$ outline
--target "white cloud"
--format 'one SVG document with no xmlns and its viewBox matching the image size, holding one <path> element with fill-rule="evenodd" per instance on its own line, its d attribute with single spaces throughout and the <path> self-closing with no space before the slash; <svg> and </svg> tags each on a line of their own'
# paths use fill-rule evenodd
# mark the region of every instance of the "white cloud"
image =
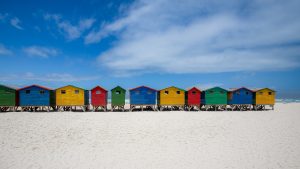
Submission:
<svg viewBox="0 0 300 169">
<path fill-rule="evenodd" d="M 44 15 L 44 19 L 47 20 L 55 20 L 57 23 L 60 19 L 61 20 L 62 17 L 58 14 L 50 14 L 48 13 Z"/>
<path fill-rule="evenodd" d="M 1 12 L 0 14 L 0 21 L 3 21 L 1 22 L 5 21 L 8 16 L 8 14 L 6 13 L 2 14 Z"/>
<path fill-rule="evenodd" d="M 59 53 L 57 49 L 45 47 L 37 46 L 32 46 L 24 48 L 23 47 L 23 51 L 26 55 L 34 57 L 47 58 L 52 56 L 56 56 Z"/>
<path fill-rule="evenodd" d="M 1 55 L 8 56 L 6 55 L 11 55 L 13 52 L 5 47 L 4 45 L 0 44 L 0 57 Z"/>
<path fill-rule="evenodd" d="M 45 20 L 51 20 L 55 21 L 56 25 L 59 29 L 59 31 L 61 31 L 68 40 L 73 40 L 79 38 L 85 31 L 90 29 L 93 25 L 96 20 L 92 18 L 84 19 L 80 19 L 78 23 L 79 24 L 71 24 L 70 21 L 64 20 L 61 18 L 63 17 L 57 14 L 47 14 L 43 16 Z"/>
<path fill-rule="evenodd" d="M 298 67 L 300 63 L 299 55 L 300 51 L 300 45 L 292 45 L 300 40 L 300 23 L 298 17 L 300 13 L 297 7 L 300 6 L 300 1 L 292 0 L 282 3 L 275 0 L 261 1 L 224 1 L 188 0 L 183 3 L 179 0 L 172 1 L 172 3 L 166 0 L 157 0 L 149 1 L 139 0 L 134 3 L 123 16 L 111 23 L 102 25 L 98 31 L 91 31 L 85 38 L 85 43 L 96 43 L 108 36 L 117 36 L 119 40 L 115 44 L 113 48 L 99 55 L 98 62 L 101 66 L 105 66 L 112 70 L 117 74 L 132 74 L 148 72 L 181 73 L 200 73 L 223 72 L 246 71 L 277 70 L 288 69 Z"/>
<path fill-rule="evenodd" d="M 21 20 L 20 22 L 19 18 L 15 17 L 10 20 L 10 24 L 14 27 L 20 30 L 23 30 L 23 27 L 20 26 Z"/>
<path fill-rule="evenodd" d="M 205 84 L 197 84 L 193 86 L 192 86 L 188 88 L 196 87 L 202 91 L 212 88 L 217 86 L 220 87 L 221 87 L 225 84 L 219 83 L 207 83 Z"/>
<path fill-rule="evenodd" d="M 56 73 L 52 73 L 44 75 L 45 76 L 40 75 L 36 75 L 32 73 L 26 73 L 24 77 L 25 80 L 35 80 L 39 81 L 54 82 L 70 82 L 87 81 L 96 80 L 100 78 L 97 76 L 82 76 L 82 77 L 71 75 L 73 74 L 64 73 L 60 74 Z"/>
<path fill-rule="evenodd" d="M 4 45 L 0 44 L 0 56 L 3 55 L 8 56 L 6 55 L 11 55 L 13 52 L 5 47 Z"/>
<path fill-rule="evenodd" d="M 23 80 L 28 81 L 32 81 L 51 82 L 70 82 L 89 81 L 96 80 L 100 78 L 99 76 L 75 76 L 71 74 L 65 73 L 60 74 L 60 73 L 41 74 L 35 74 L 31 72 L 26 72 L 28 73 L 20 74 L 14 74 L 4 75 L 0 75 L 0 81 L 18 81 Z"/>
</svg>

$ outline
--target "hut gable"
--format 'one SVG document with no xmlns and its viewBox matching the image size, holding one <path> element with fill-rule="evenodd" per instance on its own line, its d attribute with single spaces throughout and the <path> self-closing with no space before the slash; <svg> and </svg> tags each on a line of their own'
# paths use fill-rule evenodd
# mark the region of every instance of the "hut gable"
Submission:
<svg viewBox="0 0 300 169">
<path fill-rule="evenodd" d="M 91 104 L 94 106 L 106 106 L 107 104 L 107 90 L 106 90 L 103 88 L 99 86 L 97 86 L 92 89 L 91 90 Z"/>
<path fill-rule="evenodd" d="M 208 105 L 226 105 L 227 103 L 227 90 L 224 89 L 219 87 L 214 87 L 209 89 L 208 89 L 204 91 L 204 97 L 201 99 L 205 100 L 203 102 Z"/>
<path fill-rule="evenodd" d="M 254 101 L 255 104 L 268 105 L 274 105 L 275 103 L 276 90 L 275 92 L 274 90 L 267 88 L 263 88 L 261 89 L 257 89 L 253 90 L 255 94 Z"/>
<path fill-rule="evenodd" d="M 30 85 L 32 86 L 28 86 L 18 89 L 19 99 L 19 105 L 22 106 L 50 106 L 54 105 L 54 94 L 52 89 L 37 85 Z"/>
<path fill-rule="evenodd" d="M 119 86 L 116 87 L 112 89 L 111 90 L 111 102 L 112 106 L 121 106 L 125 105 L 125 98 L 126 90 Z"/>
<path fill-rule="evenodd" d="M 56 89 L 55 94 L 56 92 L 56 102 L 57 106 L 80 106 L 87 105 L 89 100 L 89 93 L 88 91 L 78 87 L 71 85 L 67 85 L 69 86 L 66 86 Z"/>
<path fill-rule="evenodd" d="M 133 105 L 152 105 L 156 104 L 157 92 L 157 90 L 150 88 L 146 86 L 139 86 L 139 87 L 131 89 L 130 90 L 130 104 Z"/>
<path fill-rule="evenodd" d="M 16 106 L 17 100 L 16 102 L 17 98 L 17 93 L 15 88 L 14 90 L 14 88 L 3 85 L 0 84 L 0 106 Z"/>
<path fill-rule="evenodd" d="M 201 103 L 201 90 L 197 89 L 199 88 L 194 87 L 190 89 L 187 92 L 187 105 L 200 105 Z"/>
<path fill-rule="evenodd" d="M 166 88 L 159 91 L 158 103 L 161 105 L 185 105 L 185 90 L 172 86 L 167 88 Z"/>
<path fill-rule="evenodd" d="M 253 104 L 253 91 L 247 88 L 243 87 L 235 89 L 233 89 L 229 90 L 228 93 L 228 104 Z"/>
</svg>

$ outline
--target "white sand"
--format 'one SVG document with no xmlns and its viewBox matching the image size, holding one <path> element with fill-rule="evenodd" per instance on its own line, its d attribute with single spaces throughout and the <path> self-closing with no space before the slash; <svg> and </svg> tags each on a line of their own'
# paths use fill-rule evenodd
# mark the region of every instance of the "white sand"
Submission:
<svg viewBox="0 0 300 169">
<path fill-rule="evenodd" d="M 99 169 L 103 168 L 112 169 L 116 168 L 129 169 L 133 168 L 142 169 L 148 168 L 155 169 L 224 169 L 231 168 L 242 169 L 255 168 L 259 169 L 300 168 L 300 103 L 291 103 L 289 104 L 277 104 L 274 111 L 246 112 L 137 112 L 88 112 L 82 113 L 66 112 L 36 113 L 20 112 L 0 113 L 0 169 L 21 169 L 29 168 L 74 169 Z"/>
</svg>

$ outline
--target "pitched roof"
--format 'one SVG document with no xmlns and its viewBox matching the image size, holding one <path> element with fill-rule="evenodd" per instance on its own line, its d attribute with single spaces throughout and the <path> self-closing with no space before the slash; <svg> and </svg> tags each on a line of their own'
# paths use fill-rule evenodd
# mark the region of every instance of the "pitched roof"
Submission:
<svg viewBox="0 0 300 169">
<path fill-rule="evenodd" d="M 253 92 L 255 92 L 265 89 L 272 90 L 270 91 L 276 92 L 276 91 L 269 88 L 259 88 L 255 89 L 252 89 Z"/>
<path fill-rule="evenodd" d="M 245 87 L 241 87 L 239 88 L 231 88 L 227 91 L 229 91 L 233 92 L 241 89 L 245 89 L 249 91 L 254 92 L 254 91 Z"/>
<path fill-rule="evenodd" d="M 0 84 L 0 86 L 4 86 L 3 87 L 15 90 L 17 90 L 17 88 L 10 86 Z"/>
<path fill-rule="evenodd" d="M 219 88 L 228 92 L 229 91 L 225 89 L 217 86 L 215 87 L 214 87 L 204 90 L 207 91 L 215 88 Z"/>
<path fill-rule="evenodd" d="M 119 86 L 117 86 L 112 89 L 110 90 L 112 91 L 117 88 L 119 88 L 124 91 L 127 91 L 125 89 Z"/>
<path fill-rule="evenodd" d="M 191 87 L 193 88 L 186 89 L 189 91 L 193 89 L 195 89 L 199 91 L 200 92 L 202 91 L 196 87 Z"/>
<path fill-rule="evenodd" d="M 160 91 L 163 90 L 170 88 L 173 88 L 171 87 L 176 88 L 180 90 L 185 91 L 186 91 L 186 90 L 173 86 L 172 86 L 165 88 L 160 90 Z"/>
<path fill-rule="evenodd" d="M 97 88 L 101 88 L 103 90 L 107 92 L 108 91 L 100 86 L 97 86 L 91 89 L 92 90 L 93 90 Z"/>
<path fill-rule="evenodd" d="M 56 89 L 54 90 L 56 90 L 70 86 L 74 88 L 76 88 L 80 89 L 85 90 L 85 89 L 78 87 L 77 87 L 73 85 L 65 85 L 67 86 L 60 87 Z"/>
<path fill-rule="evenodd" d="M 18 91 L 28 88 L 32 87 L 36 87 L 41 88 L 47 90 L 54 90 L 43 86 L 42 86 L 34 84 L 32 84 L 34 85 L 26 86 L 22 88 L 17 89 Z"/>
<path fill-rule="evenodd" d="M 147 88 L 154 91 L 158 91 L 157 90 L 146 86 L 141 85 L 143 86 L 140 86 L 130 89 L 130 91 L 133 90 L 140 88 Z"/>
</svg>

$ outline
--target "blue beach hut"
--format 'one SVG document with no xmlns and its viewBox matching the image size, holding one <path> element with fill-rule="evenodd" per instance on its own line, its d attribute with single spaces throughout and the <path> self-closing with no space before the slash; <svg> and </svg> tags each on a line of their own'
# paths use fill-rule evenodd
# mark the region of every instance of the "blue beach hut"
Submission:
<svg viewBox="0 0 300 169">
<path fill-rule="evenodd" d="M 49 108 L 55 106 L 55 97 L 54 92 L 53 90 L 42 86 L 36 85 L 30 85 L 32 86 L 28 86 L 18 89 L 19 99 L 19 105 L 22 109 L 22 111 L 27 110 L 35 111 L 38 110 L 44 110 L 45 107 L 48 112 L 51 109 Z"/>
<path fill-rule="evenodd" d="M 140 86 L 129 90 L 130 92 L 130 108 L 131 112 L 134 108 L 140 107 L 143 111 L 144 108 L 151 108 L 154 110 L 156 110 L 156 104 L 157 94 L 157 90 L 151 88 L 146 86 Z"/>
<path fill-rule="evenodd" d="M 240 87 L 242 88 L 233 89 L 229 90 L 228 95 L 228 105 L 230 105 L 232 109 L 237 109 L 241 110 L 251 108 L 251 106 L 253 103 L 253 97 L 254 92 L 251 90 L 245 87 Z"/>
</svg>

